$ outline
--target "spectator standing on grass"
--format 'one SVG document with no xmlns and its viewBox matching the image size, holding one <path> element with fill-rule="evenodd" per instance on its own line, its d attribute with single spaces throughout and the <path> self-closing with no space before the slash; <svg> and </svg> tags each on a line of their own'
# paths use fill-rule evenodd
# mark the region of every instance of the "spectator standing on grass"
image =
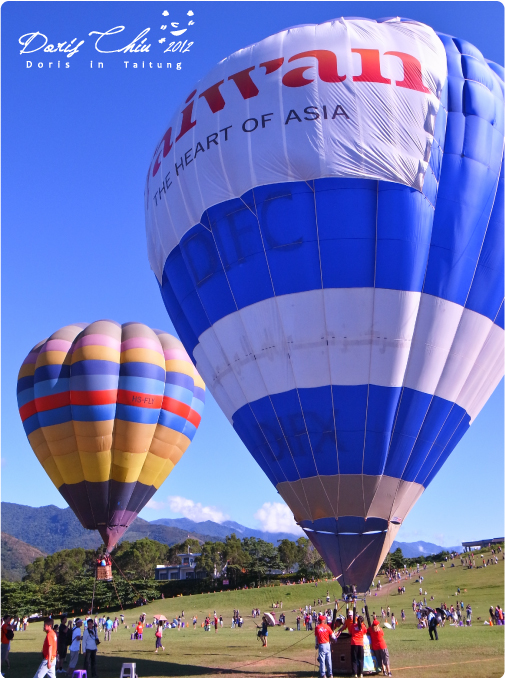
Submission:
<svg viewBox="0 0 505 678">
<path fill-rule="evenodd" d="M 439 624 L 437 617 L 433 612 L 430 612 L 428 616 L 428 625 L 430 640 L 433 640 L 433 635 L 435 636 L 435 640 L 439 641 L 438 640 L 438 636 L 437 627 Z"/>
<path fill-rule="evenodd" d="M 84 631 L 82 645 L 82 651 L 84 655 L 84 670 L 86 670 L 88 677 L 90 670 L 93 678 L 97 677 L 96 668 L 96 655 L 99 642 L 100 642 L 97 637 L 97 632 L 93 625 L 93 621 L 91 618 L 87 620 L 87 627 Z"/>
<path fill-rule="evenodd" d="M 362 677 L 363 673 L 364 653 L 364 635 L 368 632 L 363 622 L 364 622 L 363 617 L 360 615 L 354 623 L 351 618 L 346 621 L 346 626 L 351 636 L 351 654 L 352 668 L 355 676 Z"/>
<path fill-rule="evenodd" d="M 163 622 L 159 621 L 156 628 L 155 636 L 156 640 L 155 647 L 155 653 L 157 653 L 159 648 L 161 648 L 164 652 L 165 648 L 162 644 L 162 640 Z"/>
<path fill-rule="evenodd" d="M 14 633 L 11 624 L 12 618 L 9 614 L 3 617 L 3 623 L 1 629 L 1 661 L 2 665 L 5 664 L 7 668 L 10 668 L 9 658 L 10 646 L 10 642 L 14 637 Z"/>
<path fill-rule="evenodd" d="M 378 668 L 380 670 L 382 669 L 384 675 L 391 676 L 389 653 L 387 647 L 387 645 L 384 639 L 384 633 L 380 626 L 378 619 L 374 619 L 372 625 L 368 628 L 367 633 L 370 637 L 371 647 L 377 660 Z"/>
<path fill-rule="evenodd" d="M 113 627 L 113 623 L 110 619 L 108 616 L 105 622 L 105 631 L 104 640 L 106 641 L 110 641 L 111 639 L 111 632 Z"/>
<path fill-rule="evenodd" d="M 67 621 L 67 617 L 63 614 L 59 627 L 57 637 L 57 649 L 58 655 L 56 665 L 56 671 L 59 672 L 65 671 L 63 666 L 67 653 L 67 636 L 68 630 Z"/>
<path fill-rule="evenodd" d="M 466 621 L 467 625 L 471 626 L 472 616 L 472 609 L 469 603 L 466 607 Z"/>
<path fill-rule="evenodd" d="M 57 652 L 57 636 L 53 629 L 53 620 L 50 618 L 46 618 L 43 623 L 43 627 L 46 634 L 42 650 L 43 659 L 38 669 L 35 674 L 34 678 L 43 678 L 47 675 L 55 678 L 55 668 Z"/>
<path fill-rule="evenodd" d="M 75 621 L 75 628 L 72 629 L 71 643 L 69 645 L 70 658 L 67 673 L 68 676 L 72 676 L 74 671 L 76 668 L 80 651 L 80 645 L 82 638 L 81 629 L 82 625 L 82 621 L 79 617 Z"/>
<path fill-rule="evenodd" d="M 315 629 L 315 646 L 318 651 L 319 671 L 320 678 L 325 678 L 327 671 L 328 677 L 332 677 L 332 665 L 330 645 L 330 638 L 336 640 L 337 637 L 327 623 L 326 617 L 321 614 L 318 618 L 319 623 Z"/>
</svg>

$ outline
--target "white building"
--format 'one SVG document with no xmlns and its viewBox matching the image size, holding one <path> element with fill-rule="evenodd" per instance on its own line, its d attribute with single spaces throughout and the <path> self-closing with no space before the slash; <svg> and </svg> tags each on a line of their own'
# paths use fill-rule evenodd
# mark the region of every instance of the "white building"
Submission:
<svg viewBox="0 0 505 678">
<path fill-rule="evenodd" d="M 157 565 L 155 572 L 155 580 L 179 580 L 200 579 L 205 577 L 206 573 L 203 571 L 196 572 L 196 558 L 202 554 L 198 553 L 191 553 L 190 552 L 177 554 L 181 561 L 181 565 Z"/>
</svg>

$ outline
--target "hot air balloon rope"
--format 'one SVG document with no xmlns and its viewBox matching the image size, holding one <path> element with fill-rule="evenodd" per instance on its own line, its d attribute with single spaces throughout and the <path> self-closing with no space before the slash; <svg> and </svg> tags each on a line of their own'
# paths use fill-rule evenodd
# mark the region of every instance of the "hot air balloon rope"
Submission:
<svg viewBox="0 0 505 678">
<path fill-rule="evenodd" d="M 114 560 L 110 554 L 109 555 L 109 556 L 111 560 L 117 569 L 123 577 L 125 580 L 131 587 L 135 592 L 136 594 L 140 596 L 139 592 L 137 590 L 122 571 Z"/>
<path fill-rule="evenodd" d="M 112 583 L 114 587 L 115 591 L 117 597 L 122 611 L 123 611 L 123 608 L 122 603 L 118 594 L 115 584 L 114 579 L 112 579 Z"/>
<path fill-rule="evenodd" d="M 93 614 L 94 600 L 95 595 L 96 579 L 96 571 L 95 574 L 93 586 L 93 589 L 91 605 L 90 616 Z"/>
</svg>

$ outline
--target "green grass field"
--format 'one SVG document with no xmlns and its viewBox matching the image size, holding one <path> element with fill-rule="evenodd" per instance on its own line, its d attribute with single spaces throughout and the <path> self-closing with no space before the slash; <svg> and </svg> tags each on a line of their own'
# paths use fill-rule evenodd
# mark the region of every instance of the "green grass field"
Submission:
<svg viewBox="0 0 505 678">
<path fill-rule="evenodd" d="M 136 662 L 139 678 L 167 676 L 189 677 L 225 674 L 235 676 L 281 676 L 302 678 L 316 675 L 313 632 L 289 632 L 279 626 L 269 631 L 268 648 L 263 649 L 256 637 L 256 627 L 250 615 L 252 607 L 259 607 L 262 612 L 272 610 L 272 603 L 282 600 L 287 626 L 296 628 L 296 609 L 319 598 L 325 599 L 327 588 L 332 598 L 341 593 L 337 582 L 323 581 L 317 586 L 309 584 L 203 594 L 161 600 L 125 613 L 126 623 L 131 625 L 141 612 L 146 612 L 148 623 L 154 614 L 163 614 L 170 619 L 184 611 L 188 621 L 195 613 L 199 616 L 197 629 L 164 630 L 163 641 L 167 651 L 154 654 L 154 629 L 147 629 L 142 641 L 130 641 L 131 629 L 120 628 L 110 643 L 100 643 L 97 661 L 99 678 L 119 678 L 122 662 Z M 454 678 L 464 676 L 475 678 L 498 678 L 504 675 L 504 627 L 490 627 L 482 624 L 488 617 L 489 606 L 504 605 L 504 561 L 484 569 L 467 570 L 457 560 L 456 568 L 436 569 L 431 565 L 422 573 L 424 577 L 423 587 L 438 605 L 444 601 L 449 605 L 457 600 L 455 593 L 458 586 L 461 590 L 460 599 L 473 608 L 473 627 L 446 626 L 439 630 L 439 642 L 430 642 L 428 630 L 417 630 L 411 605 L 419 593 L 419 585 L 412 579 L 402 580 L 407 592 L 400 596 L 394 583 L 369 599 L 369 610 L 380 613 L 380 608 L 388 605 L 399 619 L 402 607 L 406 613 L 406 622 L 393 630 L 385 629 L 391 660 L 392 673 L 403 678 Z M 11 648 L 11 668 L 4 673 L 8 678 L 32 678 L 38 666 L 44 634 L 41 623 L 35 623 L 24 633 L 17 633 Z M 215 611 L 223 616 L 225 624 L 217 633 L 204 631 L 200 625 L 206 615 Z M 242 629 L 230 629 L 233 608 L 238 608 L 245 620 Z"/>
</svg>

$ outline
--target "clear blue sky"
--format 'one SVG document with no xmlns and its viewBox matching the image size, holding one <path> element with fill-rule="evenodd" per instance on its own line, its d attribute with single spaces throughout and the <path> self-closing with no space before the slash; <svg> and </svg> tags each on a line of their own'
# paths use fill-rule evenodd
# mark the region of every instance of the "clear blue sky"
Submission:
<svg viewBox="0 0 505 678">
<path fill-rule="evenodd" d="M 18 368 L 32 345 L 70 322 L 111 318 L 121 322 L 135 320 L 174 332 L 148 264 L 144 231 L 143 194 L 144 180 L 154 148 L 176 108 L 210 67 L 231 53 L 289 26 L 321 22 L 339 16 L 381 17 L 399 15 L 423 21 L 437 30 L 469 40 L 489 58 L 503 65 L 503 6 L 498 2 L 8 2 L 2 6 L 2 500 L 31 505 L 66 505 L 37 461 L 25 437 L 17 409 L 15 393 Z M 503 382 L 432 484 L 416 504 L 397 537 L 401 541 L 424 540 L 451 546 L 462 540 L 503 536 Z M 148 520 L 181 515 L 181 511 L 194 516 L 225 516 L 252 527 L 261 525 L 254 516 L 264 503 L 282 501 L 209 395 L 202 424 L 191 447 L 155 497 L 164 507 L 144 510 L 141 516 Z M 47 35 L 48 44 L 85 41 L 67 62 L 66 55 L 39 52 L 21 54 L 20 36 L 37 32 Z M 125 26 L 123 33 L 103 38 L 99 45 L 107 51 L 123 47 L 149 26 L 149 55 L 98 54 L 91 31 L 104 32 L 116 26 Z M 173 39 L 194 43 L 186 54 L 163 55 L 163 61 L 172 60 L 172 69 L 125 69 L 124 61 L 160 62 L 163 50 Z M 177 495 L 200 505 L 188 512 L 188 502 L 170 506 L 168 495 Z M 179 39 L 168 35 L 170 30 L 188 29 Z M 26 51 L 43 43 L 40 35 L 26 47 Z M 217 511 L 202 511 L 209 506 Z"/>
</svg>

